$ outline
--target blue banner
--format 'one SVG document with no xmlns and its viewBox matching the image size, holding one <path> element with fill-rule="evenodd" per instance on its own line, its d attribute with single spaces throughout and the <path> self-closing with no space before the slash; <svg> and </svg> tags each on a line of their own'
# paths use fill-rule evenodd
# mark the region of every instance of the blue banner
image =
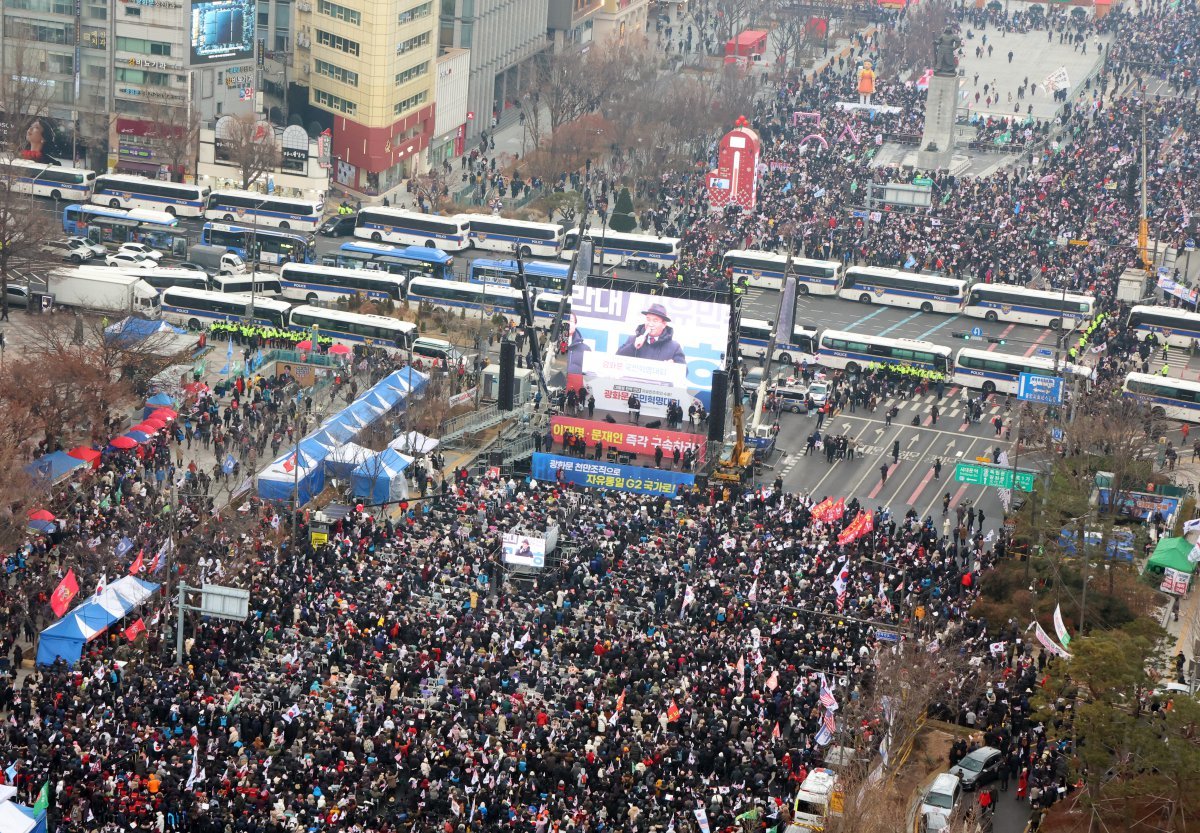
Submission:
<svg viewBox="0 0 1200 833">
<path fill-rule="evenodd" d="M 1136 491 L 1131 491 L 1118 495 L 1118 513 L 1140 519 L 1150 519 L 1156 511 L 1160 513 L 1168 523 L 1178 510 L 1181 502 L 1178 498 Z M 1110 488 L 1098 488 L 1098 503 L 1103 508 L 1107 508 L 1112 500 Z"/>
<path fill-rule="evenodd" d="M 565 482 L 593 488 L 611 489 L 646 494 L 675 495 L 680 487 L 691 487 L 694 483 L 694 474 L 688 473 L 609 463 L 599 460 L 592 460 L 538 452 L 533 455 L 532 473 L 534 478 L 549 482 L 556 482 L 560 471 Z"/>
</svg>

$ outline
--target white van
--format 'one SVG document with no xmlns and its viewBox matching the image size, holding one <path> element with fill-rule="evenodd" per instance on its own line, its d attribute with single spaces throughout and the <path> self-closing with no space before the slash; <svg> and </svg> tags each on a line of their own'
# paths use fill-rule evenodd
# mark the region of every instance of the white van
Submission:
<svg viewBox="0 0 1200 833">
<path fill-rule="evenodd" d="M 836 772 L 827 768 L 816 768 L 808 774 L 794 797 L 792 821 L 786 829 L 784 833 L 820 833 L 826 828 L 827 818 L 840 812 L 840 803 L 834 799 L 839 797 L 836 791 Z"/>
<path fill-rule="evenodd" d="M 413 341 L 412 352 L 414 356 L 442 361 L 448 365 L 457 364 L 459 360 L 465 358 L 464 354 L 448 341 L 425 337 L 419 337 Z"/>
<path fill-rule="evenodd" d="M 962 794 L 962 785 L 958 776 L 948 773 L 942 773 L 937 776 L 924 795 L 920 809 L 920 813 L 927 827 L 937 829 L 944 827 L 946 822 L 955 812 Z"/>
</svg>

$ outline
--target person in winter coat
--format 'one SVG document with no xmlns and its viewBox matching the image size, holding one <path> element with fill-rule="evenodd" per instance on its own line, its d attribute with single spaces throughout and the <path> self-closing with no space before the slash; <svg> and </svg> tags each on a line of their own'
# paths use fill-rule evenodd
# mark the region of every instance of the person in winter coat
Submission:
<svg viewBox="0 0 1200 833">
<path fill-rule="evenodd" d="M 575 374 L 581 375 L 583 371 L 583 364 L 584 354 L 592 348 L 583 340 L 582 334 L 578 330 L 577 316 L 571 314 L 568 322 L 569 334 L 567 348 L 567 370 L 568 376 Z"/>
<path fill-rule="evenodd" d="M 639 326 L 633 335 L 617 350 L 617 355 L 685 364 L 686 360 L 682 347 L 673 339 L 673 328 L 668 326 L 671 320 L 662 303 L 653 303 L 644 311 L 645 323 Z"/>
</svg>

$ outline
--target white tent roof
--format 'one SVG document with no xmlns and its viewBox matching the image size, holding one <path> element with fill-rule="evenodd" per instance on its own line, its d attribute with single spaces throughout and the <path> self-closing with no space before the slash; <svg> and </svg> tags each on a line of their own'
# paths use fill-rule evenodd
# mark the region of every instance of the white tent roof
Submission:
<svg viewBox="0 0 1200 833">
<path fill-rule="evenodd" d="M 0 802 L 0 833 L 30 833 L 36 826 L 35 820 L 29 817 L 10 801 Z"/>
<path fill-rule="evenodd" d="M 389 443 L 389 447 L 395 450 L 411 454 L 428 454 L 439 447 L 439 441 L 426 436 L 416 431 L 410 431 L 400 435 Z"/>
<path fill-rule="evenodd" d="M 372 457 L 376 452 L 361 446 L 354 443 L 346 443 L 336 448 L 330 452 L 326 459 L 327 462 L 351 463 L 357 465 Z"/>
</svg>

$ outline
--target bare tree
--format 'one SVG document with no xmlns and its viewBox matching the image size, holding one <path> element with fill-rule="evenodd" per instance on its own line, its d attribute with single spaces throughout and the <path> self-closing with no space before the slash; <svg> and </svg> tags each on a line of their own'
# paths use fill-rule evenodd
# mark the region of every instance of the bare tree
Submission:
<svg viewBox="0 0 1200 833">
<path fill-rule="evenodd" d="M 182 182 L 184 171 L 195 171 L 201 121 L 199 111 L 169 105 L 159 102 L 150 106 L 146 113 L 147 120 L 153 122 L 155 128 L 150 137 L 154 139 L 162 155 L 168 162 L 173 180 Z"/>
<path fill-rule="evenodd" d="M 54 156 L 54 132 L 52 124 L 45 116 L 52 88 L 40 79 L 40 65 L 27 50 L 9 48 L 0 83 L 0 110 L 9 122 L 7 132 L 0 141 L 0 161 L 19 160 L 45 168 L 60 164 Z M 52 218 L 26 194 L 19 192 L 19 171 L 12 165 L 0 164 L 0 320 L 9 320 L 8 285 L 14 278 L 27 277 L 30 266 L 45 257 L 41 244 L 55 232 Z"/>
<path fill-rule="evenodd" d="M 751 0 L 716 0 L 712 3 L 713 17 L 716 23 L 716 42 L 718 46 L 727 41 L 742 30 L 749 17 L 751 6 Z"/>
<path fill-rule="evenodd" d="M 223 148 L 224 156 L 239 169 L 242 189 L 247 189 L 265 174 L 271 172 L 279 166 L 282 154 L 271 125 L 252 116 L 231 117 L 225 122 L 218 140 Z"/>
<path fill-rule="evenodd" d="M 934 42 L 952 16 L 952 8 L 949 0 L 931 0 L 907 8 L 899 25 L 895 27 L 884 27 L 880 32 L 880 64 L 888 69 L 889 74 L 920 73 L 932 65 Z"/>
</svg>

